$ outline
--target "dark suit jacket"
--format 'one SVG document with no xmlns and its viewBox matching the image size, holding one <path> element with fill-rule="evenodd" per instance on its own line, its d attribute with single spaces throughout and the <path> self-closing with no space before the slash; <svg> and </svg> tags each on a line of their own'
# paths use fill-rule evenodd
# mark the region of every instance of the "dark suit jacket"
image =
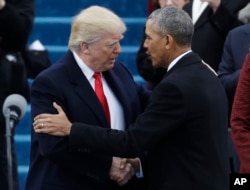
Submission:
<svg viewBox="0 0 250 190">
<path fill-rule="evenodd" d="M 88 189 L 90 190 L 111 189 L 119 187 L 109 180 L 109 171 L 111 167 L 112 156 L 102 156 L 82 151 L 69 152 L 68 141 L 68 137 L 58 137 L 41 134 L 36 134 L 31 129 L 31 143 L 30 166 L 27 179 L 26 190 L 79 190 Z M 52 106 L 52 102 L 54 101 L 61 105 L 69 117 L 71 121 L 85 122 L 90 125 L 96 125 L 108 128 L 108 124 L 101 106 L 93 89 L 75 61 L 73 54 L 69 51 L 62 59 L 40 74 L 34 81 L 31 90 L 31 106 L 32 118 L 41 113 L 55 113 L 55 109 Z M 109 85 L 124 109 L 126 125 L 134 121 L 138 114 L 142 111 L 144 99 L 147 100 L 148 94 L 140 87 L 135 84 L 131 75 L 125 67 L 119 63 L 115 63 L 114 68 L 109 71 L 103 73 Z"/>
<path fill-rule="evenodd" d="M 222 58 L 222 60 L 219 66 L 218 75 L 226 91 L 230 105 L 230 111 L 233 101 L 235 92 L 239 77 L 241 69 L 245 59 L 246 54 L 249 52 L 250 44 L 250 23 L 238 27 L 234 29 L 229 32 L 225 42 L 224 47 Z"/>
<path fill-rule="evenodd" d="M 73 123 L 70 136 L 70 147 L 72 151 L 79 149 L 90 152 L 108 154 L 119 156 L 124 156 L 147 155 L 147 163 L 143 163 L 143 169 L 148 180 L 148 189 L 153 190 L 167 189 L 172 190 L 229 190 L 229 163 L 227 147 L 227 108 L 228 104 L 226 95 L 222 86 L 218 78 L 202 63 L 200 57 L 193 53 L 189 53 L 179 60 L 173 68 L 167 72 L 163 79 L 153 92 L 151 101 L 145 111 L 139 116 L 134 124 L 125 132 L 89 126 L 82 123 Z"/>
<path fill-rule="evenodd" d="M 237 14 L 238 10 L 245 6 L 250 0 L 222 0 L 222 2 L 216 13 L 214 15 L 212 8 L 208 6 L 197 21 L 194 26 L 194 33 L 192 43 L 192 50 L 200 55 L 203 60 L 208 64 L 216 71 L 218 70 L 218 66 L 221 60 L 221 54 L 222 56 L 224 42 L 227 35 L 228 31 L 235 27 L 241 25 L 239 24 L 243 24 L 237 20 Z M 185 5 L 183 9 L 188 12 L 188 13 L 192 18 L 192 7 L 193 1 Z"/>
</svg>

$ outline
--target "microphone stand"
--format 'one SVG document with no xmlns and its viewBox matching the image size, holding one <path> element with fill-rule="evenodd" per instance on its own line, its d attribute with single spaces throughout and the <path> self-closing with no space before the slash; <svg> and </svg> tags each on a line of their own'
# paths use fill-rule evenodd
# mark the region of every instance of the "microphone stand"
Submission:
<svg viewBox="0 0 250 190">
<path fill-rule="evenodd" d="M 11 112 L 9 108 L 8 108 L 5 115 L 6 134 L 6 142 L 7 158 L 8 166 L 7 170 L 8 174 L 8 182 L 9 190 L 13 190 L 13 179 L 12 170 L 13 172 L 12 167 L 12 155 L 11 151 L 12 149 L 11 138 L 12 134 L 11 136 L 11 130 L 13 127 L 13 122 L 10 121 L 10 112 Z"/>
</svg>

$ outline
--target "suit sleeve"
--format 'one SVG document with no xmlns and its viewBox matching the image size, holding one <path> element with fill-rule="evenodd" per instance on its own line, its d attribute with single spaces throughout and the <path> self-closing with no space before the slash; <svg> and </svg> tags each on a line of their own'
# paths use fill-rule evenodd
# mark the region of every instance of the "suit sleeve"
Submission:
<svg viewBox="0 0 250 190">
<path fill-rule="evenodd" d="M 165 138 L 171 138 L 172 134 L 175 130 L 178 130 L 184 120 L 186 114 L 185 103 L 182 93 L 174 85 L 168 84 L 162 84 L 155 89 L 152 99 L 145 111 L 137 118 L 136 122 L 129 127 L 125 132 L 110 129 L 106 129 L 99 127 L 94 127 L 81 123 L 73 123 L 70 136 L 70 148 L 72 151 L 79 149 L 92 152 L 117 156 L 126 157 L 146 156 L 151 151 Z M 165 125 L 167 121 L 168 125 Z"/>
<path fill-rule="evenodd" d="M 233 57 L 233 53 L 232 50 L 233 46 L 231 43 L 232 39 L 232 33 L 230 32 L 227 37 L 225 42 L 224 47 L 222 58 L 222 60 L 219 66 L 218 75 L 225 89 L 230 103 L 232 103 L 234 96 L 238 80 L 240 73 L 240 69 L 236 70 L 235 69 L 235 61 Z"/>
<path fill-rule="evenodd" d="M 78 173 L 81 175 L 86 176 L 95 180 L 103 181 L 107 180 L 112 161 L 112 157 L 103 156 L 91 154 L 89 151 L 81 150 L 77 150 L 73 152 L 69 151 L 68 141 L 68 137 L 59 137 L 43 134 L 36 134 L 32 128 L 31 134 L 32 140 L 32 144 L 38 144 L 39 154 L 54 163 L 66 168 L 74 173 Z M 65 105 L 61 103 L 65 101 L 61 92 L 57 88 L 56 82 L 49 80 L 45 77 L 37 77 L 33 83 L 31 93 L 31 104 L 32 118 L 41 113 L 56 113 L 54 108 L 52 106 L 52 102 L 55 101 L 61 105 Z M 67 109 L 63 109 L 67 112 Z M 47 89 L 46 91 L 43 89 Z"/>
</svg>

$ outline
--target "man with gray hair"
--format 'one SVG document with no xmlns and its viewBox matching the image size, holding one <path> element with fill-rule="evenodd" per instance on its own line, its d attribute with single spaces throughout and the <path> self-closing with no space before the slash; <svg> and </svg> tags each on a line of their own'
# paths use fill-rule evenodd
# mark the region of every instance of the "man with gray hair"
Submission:
<svg viewBox="0 0 250 190">
<path fill-rule="evenodd" d="M 69 42 L 69 50 L 61 59 L 39 75 L 34 81 L 31 88 L 31 110 L 32 118 L 41 113 L 54 113 L 57 111 L 51 106 L 53 102 L 58 102 L 63 108 L 68 115 L 70 120 L 87 123 L 87 124 L 120 130 L 125 130 L 129 123 L 134 122 L 139 113 L 141 113 L 148 101 L 149 94 L 142 87 L 137 85 L 129 72 L 124 65 L 116 61 L 117 56 L 121 53 L 120 41 L 123 37 L 126 27 L 124 23 L 116 14 L 105 8 L 97 6 L 91 6 L 78 14 L 73 21 Z M 67 137 L 56 137 L 49 135 L 37 134 L 31 129 L 31 146 L 30 163 L 26 186 L 26 190 L 115 190 L 129 190 L 133 189 L 132 185 L 139 180 L 135 178 L 128 184 L 122 187 L 135 173 L 133 168 L 129 162 L 124 168 L 120 168 L 120 163 L 122 158 L 110 156 L 93 154 L 82 149 L 71 151 L 69 149 Z M 132 159 L 135 163 L 139 164 L 139 159 Z M 42 125 L 46 127 L 46 122 Z M 142 188 L 136 187 L 137 190 Z"/>
<path fill-rule="evenodd" d="M 229 190 L 229 164 L 227 148 L 227 111 L 228 104 L 226 95 L 220 81 L 212 71 L 205 65 L 197 54 L 193 53 L 190 47 L 193 33 L 193 26 L 191 18 L 182 10 L 173 6 L 156 10 L 149 16 L 146 25 L 146 38 L 144 45 L 154 67 L 163 67 L 168 71 L 153 92 L 149 104 L 145 110 L 126 131 L 122 131 L 93 126 L 68 119 L 60 106 L 54 103 L 54 107 L 58 110 L 58 114 L 42 114 L 36 117 L 33 124 L 35 132 L 39 134 L 46 133 L 57 136 L 69 136 L 69 149 L 74 150 L 81 150 L 102 155 L 110 155 L 126 157 L 146 156 L 146 162 L 142 164 L 144 173 L 148 180 L 147 189 L 154 190 Z M 42 122 L 46 122 L 46 127 L 41 127 Z"/>
</svg>

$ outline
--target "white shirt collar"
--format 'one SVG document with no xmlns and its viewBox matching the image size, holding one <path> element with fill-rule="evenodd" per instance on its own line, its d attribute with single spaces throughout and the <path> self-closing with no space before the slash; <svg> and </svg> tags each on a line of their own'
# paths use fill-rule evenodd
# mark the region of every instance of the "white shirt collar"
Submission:
<svg viewBox="0 0 250 190">
<path fill-rule="evenodd" d="M 74 57 L 78 65 L 85 76 L 88 80 L 91 80 L 92 76 L 93 78 L 94 71 L 85 64 L 77 54 L 76 52 L 72 51 Z"/>
<path fill-rule="evenodd" d="M 173 60 L 169 65 L 167 71 L 169 71 L 181 58 L 187 54 L 191 52 L 191 50 L 188 51 L 180 55 Z"/>
</svg>

